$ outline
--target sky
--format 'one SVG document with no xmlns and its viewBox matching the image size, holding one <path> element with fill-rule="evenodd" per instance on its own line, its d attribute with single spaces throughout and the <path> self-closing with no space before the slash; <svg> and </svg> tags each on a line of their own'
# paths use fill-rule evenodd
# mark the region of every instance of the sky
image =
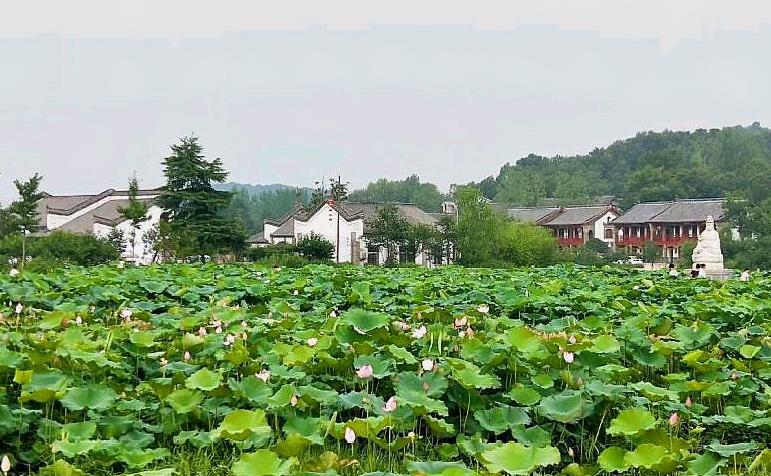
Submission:
<svg viewBox="0 0 771 476">
<path fill-rule="evenodd" d="M 181 136 L 198 135 L 209 158 L 221 157 L 234 182 L 310 186 L 321 178 L 341 174 L 355 189 L 381 177 L 402 178 L 414 173 L 446 190 L 451 183 L 463 183 L 494 175 L 503 164 L 531 154 L 580 154 L 646 130 L 683 130 L 771 122 L 771 1 L 647 1 L 607 0 L 555 1 L 355 0 L 254 1 L 134 0 L 130 2 L 61 0 L 0 1 L 0 200 L 14 198 L 13 179 L 42 173 L 44 190 L 54 194 L 91 193 L 123 186 L 134 171 L 146 188 L 163 183 L 161 160 Z"/>
</svg>

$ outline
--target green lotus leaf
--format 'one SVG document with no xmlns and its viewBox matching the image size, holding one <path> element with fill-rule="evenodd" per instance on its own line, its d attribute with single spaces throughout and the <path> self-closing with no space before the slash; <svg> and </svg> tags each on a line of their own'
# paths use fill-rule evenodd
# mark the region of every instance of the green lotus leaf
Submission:
<svg viewBox="0 0 771 476">
<path fill-rule="evenodd" d="M 266 436 L 272 433 L 270 426 L 267 423 L 264 410 L 257 409 L 252 411 L 248 410 L 235 410 L 228 414 L 218 428 L 214 430 L 214 436 L 239 441 L 241 441 L 252 435 L 261 436 Z"/>
<path fill-rule="evenodd" d="M 526 327 L 522 326 L 509 330 L 505 335 L 505 339 L 508 344 L 525 354 L 533 354 L 539 351 L 542 347 L 541 340 L 533 331 Z"/>
<path fill-rule="evenodd" d="M 267 449 L 261 449 L 251 453 L 245 453 L 232 465 L 231 470 L 234 476 L 282 476 L 292 474 L 292 468 L 295 464 L 295 460 L 291 459 L 287 460 L 283 460 L 275 453 Z"/>
<path fill-rule="evenodd" d="M 509 442 L 497 447 L 483 452 L 482 457 L 488 469 L 492 472 L 504 471 L 506 473 L 512 475 L 527 475 L 538 468 L 560 463 L 560 452 L 555 448 L 550 446 L 543 448 L 538 448 L 528 447 L 518 443 Z"/>
<path fill-rule="evenodd" d="M 729 457 L 737 454 L 741 454 L 756 450 L 760 446 L 754 442 L 749 442 L 723 445 L 716 441 L 715 441 L 705 447 L 706 449 L 723 457 Z"/>
<path fill-rule="evenodd" d="M 554 379 L 550 375 L 546 374 L 537 374 L 531 379 L 534 384 L 544 389 L 552 388 L 554 385 Z"/>
<path fill-rule="evenodd" d="M 116 460 L 126 463 L 131 468 L 135 468 L 140 469 L 158 460 L 166 459 L 170 454 L 169 450 L 165 448 L 143 449 L 128 447 L 123 447 L 118 450 L 115 457 Z"/>
<path fill-rule="evenodd" d="M 153 346 L 156 344 L 155 340 L 155 333 L 150 331 L 139 331 L 130 333 L 129 339 L 131 342 L 139 347 L 146 347 L 148 348 Z"/>
<path fill-rule="evenodd" d="M 353 360 L 354 368 L 358 370 L 360 368 L 365 365 L 370 365 L 373 370 L 373 377 L 380 379 L 387 377 L 394 373 L 390 371 L 391 363 L 388 359 L 378 355 L 362 355 Z"/>
<path fill-rule="evenodd" d="M 83 387 L 70 389 L 61 400 L 61 403 L 70 410 L 82 410 L 87 408 L 91 410 L 104 410 L 110 408 L 118 396 L 111 388 L 104 385 L 96 384 L 90 384 Z"/>
<path fill-rule="evenodd" d="M 425 414 L 422 418 L 427 424 L 432 433 L 437 436 L 441 438 L 447 437 L 455 435 L 456 431 L 455 427 L 450 423 L 443 419 L 435 418 Z"/>
<path fill-rule="evenodd" d="M 385 314 L 371 312 L 363 309 L 355 308 L 347 311 L 340 317 L 341 321 L 348 323 L 358 334 L 366 334 L 375 329 L 387 327 L 390 320 L 389 316 Z"/>
<path fill-rule="evenodd" d="M 178 389 L 169 394 L 164 400 L 167 403 L 173 408 L 175 412 L 181 414 L 188 413 L 194 410 L 203 402 L 204 398 L 200 392 L 186 388 L 184 389 Z"/>
<path fill-rule="evenodd" d="M 268 403 L 268 409 L 274 409 L 284 407 L 290 404 L 292 397 L 295 396 L 295 391 L 294 386 L 289 384 L 285 384 L 269 398 Z"/>
<path fill-rule="evenodd" d="M 649 382 L 639 382 L 632 385 L 632 388 L 646 396 L 651 401 L 669 400 L 674 401 L 678 401 L 679 397 L 677 393 L 654 385 Z"/>
<path fill-rule="evenodd" d="M 582 396 L 580 392 L 568 390 L 559 394 L 543 398 L 538 407 L 539 413 L 552 420 L 564 423 L 572 423 L 577 421 L 586 416 L 587 410 L 587 403 Z"/>
<path fill-rule="evenodd" d="M 312 444 L 310 440 L 297 433 L 290 433 L 274 445 L 273 445 L 271 449 L 280 456 L 285 458 L 292 457 L 296 457 L 302 455 L 308 448 Z"/>
<path fill-rule="evenodd" d="M 605 471 L 609 473 L 614 472 L 626 472 L 630 467 L 625 460 L 625 458 L 627 451 L 622 448 L 613 446 L 605 449 L 599 456 L 597 460 L 600 467 Z"/>
<path fill-rule="evenodd" d="M 40 474 L 44 474 L 56 476 L 85 476 L 86 473 L 74 466 L 68 463 L 62 459 L 58 459 L 52 464 L 46 467 L 41 470 Z"/>
<path fill-rule="evenodd" d="M 75 317 L 73 313 L 56 310 L 46 314 L 41 320 L 38 325 L 39 329 L 48 330 L 54 329 L 59 327 L 65 319 L 70 320 Z"/>
<path fill-rule="evenodd" d="M 771 449 L 766 448 L 761 451 L 753 461 L 748 468 L 748 472 L 752 473 L 753 471 L 764 470 L 768 473 L 768 469 L 771 469 Z"/>
<path fill-rule="evenodd" d="M 8 350 L 4 345 L 0 347 L 0 368 L 15 368 L 21 364 L 24 360 L 24 355 L 13 351 Z"/>
<path fill-rule="evenodd" d="M 221 384 L 221 375 L 212 371 L 207 368 L 202 368 L 186 379 L 185 386 L 189 389 L 196 389 L 206 391 L 210 391 L 218 388 Z"/>
<path fill-rule="evenodd" d="M 515 407 L 505 406 L 499 406 L 495 408 L 484 410 L 478 410 L 474 411 L 474 417 L 480 424 L 485 429 L 492 432 L 497 435 L 520 425 L 526 425 L 530 423 L 530 418 L 527 414 L 524 409 Z"/>
<path fill-rule="evenodd" d="M 70 441 L 56 440 L 51 445 L 51 451 L 54 453 L 60 453 L 67 458 L 72 458 L 76 456 L 88 454 L 91 451 L 97 447 L 98 441 L 96 440 L 88 440 Z"/>
<path fill-rule="evenodd" d="M 178 473 L 175 468 L 165 468 L 161 469 L 153 470 L 148 470 L 130 474 L 126 476 L 173 476 Z"/>
<path fill-rule="evenodd" d="M 438 461 L 433 461 L 431 462 L 412 462 L 407 465 L 407 468 L 411 475 L 430 476 L 464 476 L 477 474 L 461 463 L 457 463 Z"/>
<path fill-rule="evenodd" d="M 634 436 L 641 432 L 655 428 L 656 424 L 656 419 L 649 411 L 643 408 L 637 407 L 623 410 L 612 421 L 606 432 L 611 435 L 619 435 Z"/>
<path fill-rule="evenodd" d="M 519 426 L 512 429 L 511 433 L 518 442 L 527 446 L 540 447 L 545 447 L 551 445 L 551 433 L 539 426 L 527 428 L 523 426 Z"/>
<path fill-rule="evenodd" d="M 756 356 L 761 349 L 762 348 L 758 346 L 748 345 L 742 345 L 739 350 L 741 356 L 747 359 L 751 359 Z"/>
<path fill-rule="evenodd" d="M 666 448 L 648 443 L 643 443 L 633 450 L 635 451 L 627 452 L 624 457 L 624 463 L 630 467 L 638 468 L 651 469 L 663 462 L 668 455 L 668 452 Z"/>
<path fill-rule="evenodd" d="M 323 445 L 323 439 L 320 434 L 322 427 L 320 419 L 311 417 L 303 418 L 296 416 L 288 419 L 283 428 L 284 434 L 289 435 L 295 434 L 304 438 L 314 444 Z"/>
<path fill-rule="evenodd" d="M 539 402 L 541 398 L 540 393 L 533 388 L 527 387 L 522 384 L 515 384 L 515 386 L 511 388 L 507 394 L 508 396 L 521 405 L 531 406 Z"/>
<path fill-rule="evenodd" d="M 451 365 L 451 377 L 463 386 L 467 388 L 486 389 L 497 388 L 501 385 L 499 379 L 495 376 L 481 373 L 481 369 L 473 363 L 461 359 L 449 358 L 445 360 Z"/>
<path fill-rule="evenodd" d="M 83 422 L 68 423 L 62 426 L 60 430 L 61 439 L 71 441 L 88 440 L 95 434 L 97 428 L 95 421 L 85 421 Z"/>
<path fill-rule="evenodd" d="M 396 359 L 407 364 L 414 364 L 419 361 L 406 349 L 392 344 L 386 348 L 389 353 Z"/>
<path fill-rule="evenodd" d="M 620 348 L 618 341 L 614 336 L 610 335 L 602 335 L 592 338 L 592 346 L 587 349 L 591 352 L 603 354 L 614 353 L 618 352 Z"/>
<path fill-rule="evenodd" d="M 699 456 L 690 462 L 688 464 L 688 475 L 699 476 L 710 476 L 720 474 L 720 468 L 724 466 L 728 463 L 728 459 L 723 458 L 713 453 L 707 452 Z"/>
</svg>

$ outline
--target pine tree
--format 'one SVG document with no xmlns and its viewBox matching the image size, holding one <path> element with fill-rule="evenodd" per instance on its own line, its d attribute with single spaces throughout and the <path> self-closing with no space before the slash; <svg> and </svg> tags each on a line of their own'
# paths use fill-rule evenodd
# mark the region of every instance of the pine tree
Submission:
<svg viewBox="0 0 771 476">
<path fill-rule="evenodd" d="M 172 154 L 163 160 L 164 172 L 167 183 L 157 201 L 160 207 L 166 210 L 166 216 L 173 234 L 185 237 L 194 243 L 197 253 L 202 256 L 214 254 L 225 251 L 240 251 L 244 247 L 245 234 L 242 223 L 226 217 L 225 212 L 229 205 L 232 197 L 230 192 L 216 190 L 213 185 L 224 182 L 229 174 L 223 169 L 221 159 L 206 160 L 197 137 L 185 137 L 177 144 L 171 146 Z"/>
</svg>

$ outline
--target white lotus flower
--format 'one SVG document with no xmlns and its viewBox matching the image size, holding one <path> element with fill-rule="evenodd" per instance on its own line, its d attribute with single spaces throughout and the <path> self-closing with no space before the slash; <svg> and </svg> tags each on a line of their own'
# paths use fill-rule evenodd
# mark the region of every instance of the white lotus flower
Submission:
<svg viewBox="0 0 771 476">
<path fill-rule="evenodd" d="M 412 334 L 414 338 L 419 339 L 423 338 L 427 333 L 427 330 L 424 324 L 418 328 L 414 330 Z"/>
<path fill-rule="evenodd" d="M 298 399 L 296 395 L 293 395 L 290 400 L 290 403 L 292 407 L 295 407 L 297 405 L 298 401 Z"/>
<path fill-rule="evenodd" d="M 120 315 L 123 318 L 127 320 L 130 319 L 133 314 L 132 310 L 127 308 L 125 308 L 121 310 Z"/>
<path fill-rule="evenodd" d="M 198 331 L 198 335 L 203 337 L 207 335 L 207 331 L 205 327 L 200 327 Z"/>
<path fill-rule="evenodd" d="M 18 274 L 19 276 L 19 271 L 15 268 L 12 268 L 9 272 L 9 276 L 12 277 L 16 277 Z"/>
<path fill-rule="evenodd" d="M 483 314 L 487 314 L 489 311 L 489 306 L 482 304 L 477 307 L 477 311 Z"/>
<path fill-rule="evenodd" d="M 307 345 L 311 347 L 315 347 L 318 343 L 318 339 L 314 337 L 312 337 L 307 340 Z"/>
<path fill-rule="evenodd" d="M 5 474 L 6 474 L 10 471 L 11 467 L 11 462 L 7 454 L 3 456 L 2 460 L 0 463 L 0 471 L 1 471 Z"/>
<path fill-rule="evenodd" d="M 16 307 L 15 308 L 15 312 L 17 315 L 22 313 L 24 307 L 21 303 L 17 303 Z"/>
<path fill-rule="evenodd" d="M 424 359 L 421 364 L 423 370 L 426 371 L 430 371 L 434 369 L 434 365 L 435 365 L 434 361 L 431 359 Z"/>
<path fill-rule="evenodd" d="M 255 377 L 263 381 L 263 382 L 267 382 L 271 375 L 271 372 L 267 370 L 263 370 L 255 374 Z"/>
<path fill-rule="evenodd" d="M 346 442 L 350 444 L 354 443 L 356 439 L 356 435 L 354 431 L 349 427 L 346 427 L 344 437 Z"/>
<path fill-rule="evenodd" d="M 82 322 L 82 317 L 78 315 L 75 320 L 75 321 L 77 325 L 81 325 L 83 321 Z"/>
<path fill-rule="evenodd" d="M 329 317 L 333 318 L 337 317 L 336 311 L 332 310 L 329 315 Z"/>
<path fill-rule="evenodd" d="M 570 364 L 574 362 L 574 358 L 575 358 L 574 354 L 571 352 L 563 352 L 563 358 L 566 363 Z"/>
<path fill-rule="evenodd" d="M 183 357 L 185 361 L 187 361 L 191 360 L 192 357 L 189 351 L 185 351 L 185 352 Z"/>
<path fill-rule="evenodd" d="M 215 329 L 215 333 L 217 334 L 221 334 L 223 331 L 221 326 L 217 326 Z"/>
</svg>

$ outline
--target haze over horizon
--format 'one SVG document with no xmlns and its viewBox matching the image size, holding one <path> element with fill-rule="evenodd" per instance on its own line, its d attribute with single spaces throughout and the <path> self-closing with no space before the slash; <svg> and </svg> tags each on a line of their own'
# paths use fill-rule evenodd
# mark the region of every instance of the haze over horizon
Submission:
<svg viewBox="0 0 771 476">
<path fill-rule="evenodd" d="M 0 30 L 0 200 L 14 197 L 12 179 L 44 174 L 43 189 L 54 193 L 95 193 L 109 187 L 123 187 L 134 170 L 147 188 L 162 184 L 160 161 L 180 136 L 198 134 L 209 158 L 221 156 L 233 182 L 310 186 L 322 176 L 342 174 L 356 189 L 381 177 L 402 178 L 414 173 L 446 190 L 449 184 L 479 180 L 530 153 L 548 156 L 581 154 L 648 130 L 680 130 L 771 123 L 771 64 L 761 55 L 771 47 L 771 5 L 750 1 L 735 6 L 713 1 L 647 2 L 645 7 L 626 1 L 595 0 L 586 2 L 486 2 L 474 9 L 463 2 L 389 2 L 389 6 L 365 2 L 293 2 L 294 8 L 261 2 L 230 1 L 215 5 L 205 2 L 134 2 L 129 6 L 111 2 L 73 1 L 64 6 L 54 1 L 33 1 L 6 7 Z"/>
</svg>

